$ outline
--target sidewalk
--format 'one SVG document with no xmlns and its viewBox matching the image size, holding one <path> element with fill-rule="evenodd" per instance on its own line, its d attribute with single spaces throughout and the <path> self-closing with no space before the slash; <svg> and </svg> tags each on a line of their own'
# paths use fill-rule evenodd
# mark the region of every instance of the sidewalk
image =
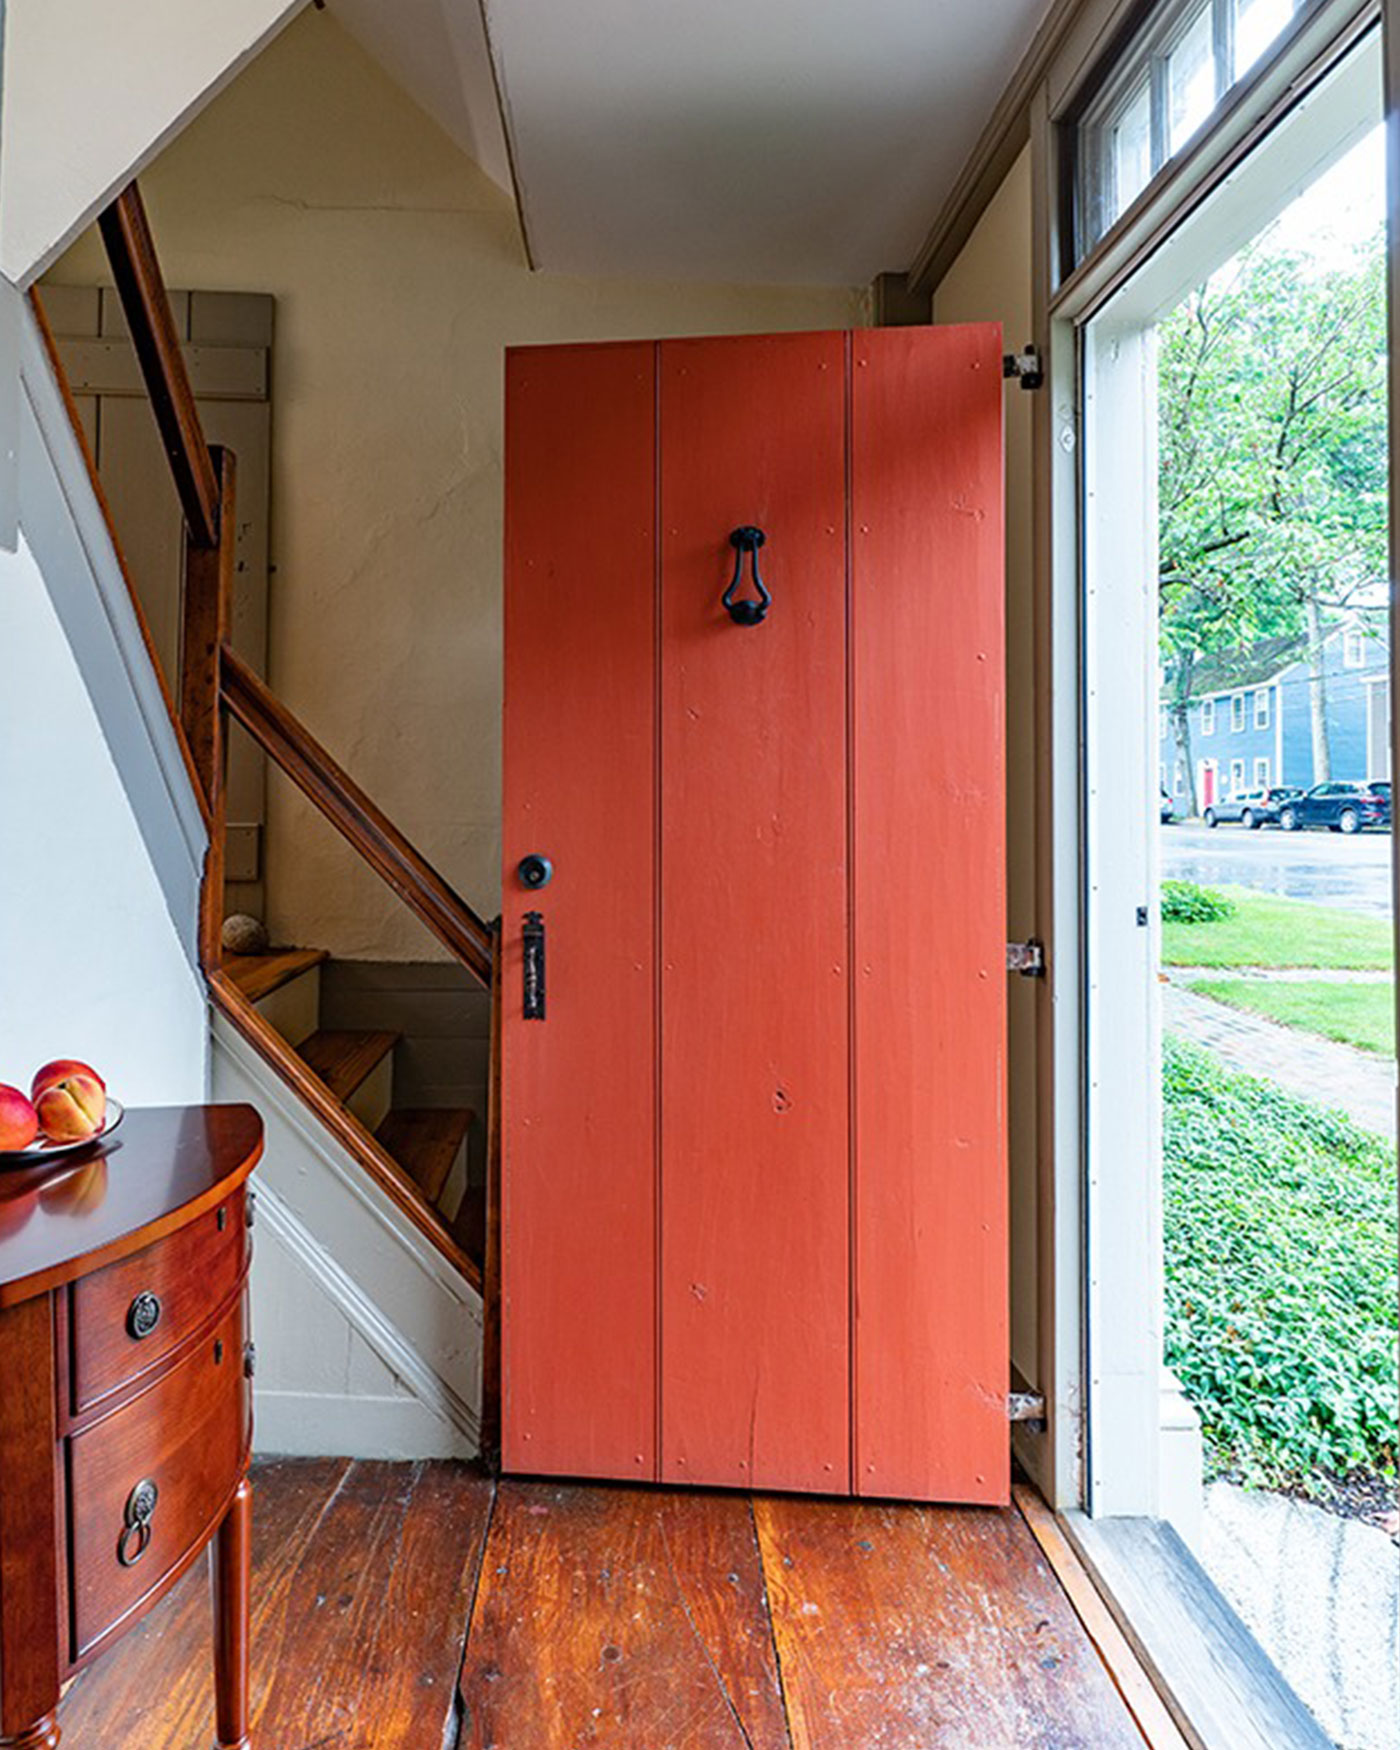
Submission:
<svg viewBox="0 0 1400 1750">
<path fill-rule="evenodd" d="M 1358 1049 L 1289 1028 L 1193 994 L 1173 981 L 1192 974 L 1188 969 L 1173 968 L 1162 992 L 1164 1030 L 1207 1047 L 1231 1067 L 1275 1083 L 1287 1091 L 1321 1106 L 1343 1110 L 1365 1129 L 1394 1141 L 1396 1134 L 1396 1064 Z M 1205 976 L 1236 976 L 1230 973 Z"/>
</svg>

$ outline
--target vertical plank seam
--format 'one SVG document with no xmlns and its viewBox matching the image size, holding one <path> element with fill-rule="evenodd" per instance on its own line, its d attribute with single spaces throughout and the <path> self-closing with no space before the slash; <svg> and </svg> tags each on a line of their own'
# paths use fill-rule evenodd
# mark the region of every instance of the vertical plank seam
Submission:
<svg viewBox="0 0 1400 1750">
<path fill-rule="evenodd" d="M 653 852 L 653 920 L 652 927 L 654 1068 L 653 1073 L 653 1299 L 654 1347 L 653 1370 L 653 1481 L 663 1481 L 663 1285 L 664 1090 L 663 1031 L 663 897 L 662 874 L 663 838 L 663 631 L 662 418 L 662 342 L 653 345 L 653 769 L 652 820 Z"/>
<path fill-rule="evenodd" d="M 854 467 L 853 462 L 853 332 L 844 335 L 843 431 L 844 454 L 845 682 L 847 914 L 846 918 L 847 1020 L 848 1282 L 848 1493 L 859 1495 L 857 1300 L 858 1296 L 857 1042 L 856 1031 L 857 989 L 856 952 L 857 943 L 856 840 L 855 648 L 853 524 Z"/>
</svg>

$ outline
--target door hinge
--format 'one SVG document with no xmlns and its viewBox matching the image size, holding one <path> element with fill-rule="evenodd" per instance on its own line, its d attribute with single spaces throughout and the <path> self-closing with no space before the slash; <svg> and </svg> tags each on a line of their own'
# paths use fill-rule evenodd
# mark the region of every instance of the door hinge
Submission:
<svg viewBox="0 0 1400 1750">
<path fill-rule="evenodd" d="M 1003 376 L 1008 379 L 1018 379 L 1022 390 L 1033 390 L 1042 387 L 1045 381 L 1042 357 L 1039 348 L 1033 343 L 1027 343 L 1020 352 L 1005 354 L 1003 360 Z"/>
<path fill-rule="evenodd" d="M 1043 1427 L 1046 1419 L 1045 1400 L 1042 1393 L 1027 1390 L 1008 1392 L 1006 1402 L 1008 1420 L 1014 1423 L 1037 1424 Z"/>
<path fill-rule="evenodd" d="M 1046 961 L 1044 944 L 1035 938 L 1019 943 L 1007 943 L 1006 948 L 1006 971 L 1018 973 L 1024 977 L 1044 977 L 1046 973 Z"/>
</svg>

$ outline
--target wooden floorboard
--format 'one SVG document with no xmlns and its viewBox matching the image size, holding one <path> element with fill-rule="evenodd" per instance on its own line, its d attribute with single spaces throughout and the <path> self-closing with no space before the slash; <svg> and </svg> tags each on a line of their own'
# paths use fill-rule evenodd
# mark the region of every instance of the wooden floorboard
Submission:
<svg viewBox="0 0 1400 1750">
<path fill-rule="evenodd" d="M 785 1497 L 757 1497 L 754 1510 L 795 1750 L 1107 1750 L 1143 1750 L 1143 1739 L 1017 1510 L 945 1508 Z"/>
<path fill-rule="evenodd" d="M 639 1750 L 790 1750 L 766 1614 L 761 1571 L 748 1503 L 744 1496 L 502 1481 L 493 1517 L 462 1677 L 463 1721 L 458 1750 L 550 1750 L 597 1745 Z"/>
<path fill-rule="evenodd" d="M 497 1486 L 473 1465 L 277 1459 L 255 1466 L 252 1717 L 254 1750 L 1143 1750 L 1143 1736 L 1019 1512 L 504 1480 Z M 203 1750 L 213 1741 L 208 1588 L 202 1563 L 135 1631 L 73 1683 L 60 1714 L 65 1750 Z"/>
</svg>

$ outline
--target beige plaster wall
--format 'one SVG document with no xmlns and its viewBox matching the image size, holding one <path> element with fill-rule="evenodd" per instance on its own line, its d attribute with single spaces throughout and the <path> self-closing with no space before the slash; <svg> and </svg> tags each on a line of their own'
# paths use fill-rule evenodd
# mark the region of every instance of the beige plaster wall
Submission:
<svg viewBox="0 0 1400 1750">
<path fill-rule="evenodd" d="M 485 916 L 498 909 L 503 349 L 511 344 L 695 333 L 842 327 L 869 320 L 864 294 L 848 289 L 669 284 L 533 275 L 526 268 L 512 206 L 326 13 L 309 11 L 290 26 L 142 177 L 169 284 L 275 294 L 271 675 L 275 689 Z M 283 786 L 269 798 L 268 920 L 276 939 L 323 946 L 349 958 L 418 959 L 435 952 L 416 924 Z M 88 235 L 57 264 L 51 278 L 82 284 L 108 278 L 97 241 Z"/>
<path fill-rule="evenodd" d="M 1008 799 L 1008 940 L 1024 940 L 1035 933 L 1032 490 L 1032 395 L 1010 385 L 1006 390 Z M 937 322 L 1001 320 L 1008 351 L 1024 345 L 1032 337 L 1032 185 L 1029 147 L 1017 160 L 974 232 L 935 292 L 934 315 Z M 1024 1376 L 1036 1384 L 1036 1232 L 1035 988 L 1029 980 L 1010 980 L 1010 1110 L 1012 1245 L 1012 1356 Z"/>
</svg>

